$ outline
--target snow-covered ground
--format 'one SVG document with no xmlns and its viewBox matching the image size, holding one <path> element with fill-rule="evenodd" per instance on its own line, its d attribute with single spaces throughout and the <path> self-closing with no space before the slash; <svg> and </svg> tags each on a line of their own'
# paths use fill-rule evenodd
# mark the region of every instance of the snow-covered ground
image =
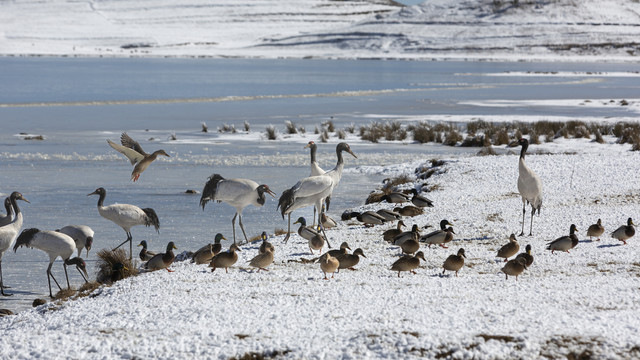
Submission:
<svg viewBox="0 0 640 360">
<path fill-rule="evenodd" d="M 97 290 L 96 295 L 60 304 L 51 303 L 0 320 L 0 353 L 3 358 L 55 358 L 61 356 L 75 358 L 230 358 L 253 353 L 291 358 L 411 358 L 416 357 L 485 358 L 530 358 L 590 355 L 600 358 L 638 358 L 639 352 L 637 305 L 640 301 L 640 272 L 636 236 L 626 246 L 607 235 L 630 217 L 639 218 L 636 174 L 640 153 L 629 151 L 631 146 L 613 144 L 614 138 L 605 138 L 610 143 L 600 144 L 584 139 L 557 139 L 554 143 L 530 146 L 530 151 L 548 154 L 526 156 L 527 163 L 543 179 L 544 199 L 541 215 L 534 218 L 533 235 L 520 237 L 521 250 L 530 243 L 536 260 L 517 280 L 503 277 L 501 260 L 495 257 L 498 248 L 507 242 L 510 233 L 519 233 L 522 205 L 516 187 L 519 148 L 500 148 L 500 156 L 464 156 L 447 158 L 435 176 L 401 188 L 426 184 L 434 190 L 426 195 L 436 203 L 425 214 L 404 220 L 407 225 L 437 225 L 442 218 L 451 221 L 457 234 L 448 249 L 422 246 L 427 258 L 414 275 L 404 272 L 401 278 L 389 269 L 399 254 L 398 248 L 383 241 L 381 233 L 395 224 L 365 228 L 355 221 L 340 222 L 338 227 L 328 232 L 333 247 L 346 240 L 353 250 L 361 247 L 366 255 L 354 271 L 343 270 L 326 282 L 318 265 L 294 262 L 311 256 L 306 242 L 296 235 L 285 245 L 280 235 L 269 238 L 276 248 L 275 262 L 268 272 L 254 273 L 246 262 L 257 254 L 258 245 L 243 245 L 239 261 L 228 273 L 185 262 L 174 263 L 172 272 L 145 273 Z M 569 253 L 549 253 L 544 244 L 568 233 L 570 224 L 576 224 L 581 242 Z M 347 171 L 413 175 L 415 167 L 431 164 L 428 158 L 409 163 L 387 167 L 347 167 Z M 466 250 L 467 260 L 458 277 L 441 274 L 443 260 L 462 246 Z M 600 241 L 591 241 L 585 236 L 586 228 L 600 217 L 607 231 Z M 366 205 L 354 210 L 392 208 L 388 203 Z M 334 209 L 335 219 L 343 209 Z"/>
<path fill-rule="evenodd" d="M 404 7 L 390 0 L 354 0 L 350 1 L 308 0 L 293 1 L 265 0 L 224 1 L 220 0 L 153 1 L 147 0 L 110 0 L 82 2 L 67 0 L 21 0 L 0 3 L 0 55 L 119 56 L 170 56 L 331 58 L 457 59 L 598 61 L 635 61 L 639 50 L 638 37 L 640 33 L 640 3 L 635 1 L 613 0 L 504 1 L 486 0 L 429 0 L 417 5 Z"/>
</svg>

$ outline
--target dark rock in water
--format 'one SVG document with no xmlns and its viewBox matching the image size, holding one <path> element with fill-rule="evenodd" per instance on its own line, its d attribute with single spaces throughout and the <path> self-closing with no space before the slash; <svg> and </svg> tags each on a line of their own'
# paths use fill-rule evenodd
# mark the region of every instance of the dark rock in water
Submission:
<svg viewBox="0 0 640 360">
<path fill-rule="evenodd" d="M 191 189 L 188 189 L 184 192 L 187 194 L 199 194 L 199 191 Z"/>
<path fill-rule="evenodd" d="M 35 307 L 46 304 L 46 300 L 45 300 L 41 298 L 37 298 L 33 301 L 32 306 Z"/>
<path fill-rule="evenodd" d="M 2 317 L 10 315 L 14 315 L 14 314 L 11 310 L 7 309 L 0 309 L 0 317 Z"/>
</svg>

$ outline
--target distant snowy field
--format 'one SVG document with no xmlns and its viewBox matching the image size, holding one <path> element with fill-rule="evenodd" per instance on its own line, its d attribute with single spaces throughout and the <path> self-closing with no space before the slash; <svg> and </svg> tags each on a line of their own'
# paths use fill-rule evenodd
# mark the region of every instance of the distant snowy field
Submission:
<svg viewBox="0 0 640 360">
<path fill-rule="evenodd" d="M 404 7 L 390 0 L 356 0 L 348 1 L 314 0 L 287 1 L 277 0 L 247 0 L 230 2 L 221 0 L 154 1 L 146 0 L 112 0 L 81 2 L 66 0 L 21 0 L 0 3 L 0 55 L 117 56 L 253 57 L 270 58 L 341 58 L 448 59 L 607 61 L 635 61 L 640 49 L 640 3 L 636 1 L 598 0 L 519 1 L 517 6 L 513 1 L 473 0 L 429 0 L 417 5 Z"/>
<path fill-rule="evenodd" d="M 199 357 L 220 358 L 239 357 L 251 353 L 289 358 L 416 358 L 420 357 L 481 358 L 530 358 L 590 355 L 599 358 L 637 358 L 640 354 L 640 321 L 636 315 L 640 296 L 640 270 L 636 236 L 625 246 L 607 235 L 630 217 L 640 218 L 636 176 L 640 153 L 630 151 L 630 145 L 616 145 L 611 137 L 608 144 L 598 144 L 585 139 L 557 139 L 556 143 L 530 146 L 530 151 L 548 154 L 527 156 L 526 161 L 543 180 L 544 202 L 541 215 L 534 218 L 534 236 L 519 237 L 521 249 L 531 243 L 536 261 L 517 279 L 506 280 L 500 270 L 503 263 L 495 257 L 498 248 L 507 242 L 509 234 L 520 230 L 521 202 L 516 189 L 518 149 L 497 149 L 505 155 L 448 157 L 438 173 L 425 182 L 437 189 L 427 194 L 436 204 L 423 215 L 405 219 L 406 224 L 435 225 L 445 218 L 452 222 L 457 235 L 448 249 L 423 247 L 427 261 L 413 274 L 403 273 L 401 279 L 389 269 L 400 251 L 382 240 L 381 233 L 395 224 L 365 228 L 354 221 L 342 222 L 328 233 L 334 247 L 344 240 L 354 249 L 361 247 L 366 255 L 354 271 L 343 270 L 326 282 L 318 265 L 289 262 L 311 257 L 306 242 L 294 234 L 288 244 L 282 244 L 282 236 L 269 238 L 276 248 L 275 262 L 269 272 L 253 273 L 246 264 L 257 252 L 257 245 L 243 245 L 238 263 L 226 273 L 185 262 L 174 263 L 172 273 L 161 271 L 130 278 L 97 290 L 100 295 L 56 305 L 50 304 L 0 320 L 0 353 L 3 358 L 56 358 L 64 348 L 64 355 L 74 358 L 133 357 L 142 359 Z M 576 224 L 581 242 L 571 253 L 551 253 L 544 248 L 547 242 L 568 233 L 570 224 Z M 457 278 L 451 274 L 441 276 L 443 260 L 464 246 L 468 260 Z M 374 172 L 392 175 L 404 173 L 411 174 L 422 162 L 386 167 L 347 167 L 348 172 Z M 600 241 L 591 241 L 584 235 L 588 226 L 601 218 L 607 231 Z M 390 203 L 365 205 L 356 210 L 391 208 Z"/>
</svg>

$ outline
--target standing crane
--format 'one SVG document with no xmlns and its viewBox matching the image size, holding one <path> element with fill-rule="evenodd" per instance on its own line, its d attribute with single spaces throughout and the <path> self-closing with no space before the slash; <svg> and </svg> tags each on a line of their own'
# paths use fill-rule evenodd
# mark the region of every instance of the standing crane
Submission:
<svg viewBox="0 0 640 360">
<path fill-rule="evenodd" d="M 236 243 L 235 222 L 237 216 L 239 219 L 239 224 L 246 242 L 248 241 L 242 221 L 242 212 L 245 207 L 249 205 L 260 207 L 264 205 L 266 201 L 265 192 L 274 197 L 276 194 L 270 190 L 269 186 L 264 184 L 260 185 L 253 180 L 245 179 L 225 179 L 219 174 L 213 174 L 206 183 L 201 195 L 200 204 L 203 210 L 208 201 L 212 201 L 225 202 L 235 208 L 236 212 L 232 220 L 234 243 Z"/>
<path fill-rule="evenodd" d="M 538 175 L 534 171 L 529 168 L 525 162 L 525 156 L 529 143 L 527 139 L 521 138 L 517 142 L 513 142 L 508 146 L 513 147 L 520 145 L 522 147 L 519 160 L 519 174 L 517 184 L 518 190 L 522 198 L 523 206 L 523 211 L 522 227 L 520 236 L 524 236 L 524 222 L 526 210 L 526 203 L 531 205 L 530 237 L 532 234 L 532 229 L 533 217 L 537 211 L 539 216 L 542 203 L 542 183 Z"/>
</svg>

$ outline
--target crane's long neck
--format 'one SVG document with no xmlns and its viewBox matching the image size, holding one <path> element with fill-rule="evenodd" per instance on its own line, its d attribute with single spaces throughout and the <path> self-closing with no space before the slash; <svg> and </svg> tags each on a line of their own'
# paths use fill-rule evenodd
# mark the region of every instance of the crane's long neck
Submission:
<svg viewBox="0 0 640 360">
<path fill-rule="evenodd" d="M 18 229 L 22 228 L 23 221 L 23 217 L 21 213 L 21 211 L 17 203 L 17 201 L 13 196 L 11 197 L 10 197 L 12 208 L 13 206 L 14 218 L 12 221 L 14 227 Z"/>
<path fill-rule="evenodd" d="M 311 162 L 312 164 L 317 162 L 316 159 L 316 153 L 317 147 L 314 143 L 310 148 L 310 152 Z"/>
<path fill-rule="evenodd" d="M 5 201 L 5 208 L 7 216 L 11 216 L 12 208 L 12 204 L 10 198 L 8 202 Z"/>
<path fill-rule="evenodd" d="M 525 159 L 525 155 L 528 148 L 528 144 L 524 143 L 523 145 L 522 143 L 521 154 L 520 152 L 520 157 L 523 161 Z"/>
<path fill-rule="evenodd" d="M 99 197 L 97 205 L 99 207 L 103 207 L 104 200 L 106 196 L 106 193 L 102 192 L 103 193 L 99 193 Z"/>
</svg>

